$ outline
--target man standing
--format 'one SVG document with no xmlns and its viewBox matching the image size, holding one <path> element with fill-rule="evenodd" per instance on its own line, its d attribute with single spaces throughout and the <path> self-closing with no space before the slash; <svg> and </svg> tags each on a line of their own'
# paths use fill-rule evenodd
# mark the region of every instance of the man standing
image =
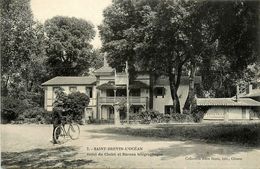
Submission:
<svg viewBox="0 0 260 169">
<path fill-rule="evenodd" d="M 54 106 L 52 119 L 53 123 L 53 143 L 56 144 L 57 144 L 56 139 L 58 139 L 57 137 L 55 140 L 55 136 L 54 133 L 56 128 L 61 124 L 62 116 L 62 109 L 59 107 L 55 107 Z"/>
</svg>

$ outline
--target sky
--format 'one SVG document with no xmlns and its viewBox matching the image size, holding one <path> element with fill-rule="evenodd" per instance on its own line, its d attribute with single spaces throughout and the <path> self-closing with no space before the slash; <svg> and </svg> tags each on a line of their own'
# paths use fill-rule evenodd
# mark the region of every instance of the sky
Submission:
<svg viewBox="0 0 260 169">
<path fill-rule="evenodd" d="M 95 48 L 100 48 L 101 46 L 101 41 L 98 32 L 97 26 L 101 24 L 103 19 L 103 10 L 111 4 L 112 4 L 112 0 L 31 0 L 31 6 L 34 17 L 34 19 L 42 23 L 46 20 L 51 18 L 57 15 L 62 16 L 76 17 L 79 18 L 84 19 L 90 22 L 95 25 L 96 36 L 92 42 L 91 43 L 94 47 Z"/>
</svg>

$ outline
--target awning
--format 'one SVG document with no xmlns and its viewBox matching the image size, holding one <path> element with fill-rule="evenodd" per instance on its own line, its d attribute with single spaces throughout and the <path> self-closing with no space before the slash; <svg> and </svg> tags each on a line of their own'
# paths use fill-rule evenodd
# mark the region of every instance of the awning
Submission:
<svg viewBox="0 0 260 169">
<path fill-rule="evenodd" d="M 149 85 L 146 84 L 140 81 L 133 81 L 130 85 L 129 83 L 129 88 L 132 89 L 148 88 L 149 88 Z"/>
<path fill-rule="evenodd" d="M 113 90 L 118 89 L 126 89 L 126 84 L 124 85 L 114 85 L 116 84 L 112 81 L 109 81 L 109 82 L 102 84 L 96 87 L 96 88 L 100 90 L 113 89 Z M 137 89 L 144 88 L 148 88 L 150 87 L 146 84 L 140 81 L 134 81 L 133 83 L 132 81 L 130 85 L 129 83 L 129 89 Z"/>
<path fill-rule="evenodd" d="M 96 87 L 96 88 L 100 90 L 113 89 L 113 90 L 118 89 L 126 89 L 126 86 L 124 85 L 115 85 L 114 82 L 109 81 L 109 82 L 102 84 Z"/>
</svg>

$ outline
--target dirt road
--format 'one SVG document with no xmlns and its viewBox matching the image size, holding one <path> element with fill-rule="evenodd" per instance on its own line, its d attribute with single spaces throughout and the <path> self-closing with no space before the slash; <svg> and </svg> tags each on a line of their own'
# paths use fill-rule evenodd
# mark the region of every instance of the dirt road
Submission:
<svg viewBox="0 0 260 169">
<path fill-rule="evenodd" d="M 1 137 L 2 167 L 7 168 L 40 168 L 38 167 L 49 168 L 65 167 L 74 168 L 78 167 L 81 168 L 208 168 L 218 168 L 237 169 L 241 168 L 252 169 L 260 169 L 260 149 L 256 148 L 233 145 L 208 144 L 194 141 L 178 141 L 167 139 L 150 138 L 144 137 L 136 137 L 116 134 L 106 133 L 104 129 L 114 126 L 98 125 L 93 125 L 81 126 L 81 134 L 79 140 L 68 140 L 65 144 L 59 145 L 53 145 L 51 141 L 52 125 L 1 125 Z"/>
</svg>

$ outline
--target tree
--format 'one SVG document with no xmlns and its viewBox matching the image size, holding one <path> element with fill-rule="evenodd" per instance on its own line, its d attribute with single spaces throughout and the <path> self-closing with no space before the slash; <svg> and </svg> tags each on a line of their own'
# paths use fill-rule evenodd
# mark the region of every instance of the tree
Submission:
<svg viewBox="0 0 260 169">
<path fill-rule="evenodd" d="M 89 97 L 84 93 L 76 92 L 71 93 L 67 95 L 62 88 L 59 88 L 59 89 L 55 91 L 56 97 L 54 104 L 54 111 L 66 112 L 65 113 L 65 114 L 73 117 L 73 119 L 77 120 L 81 120 L 85 109 L 88 105 L 90 100 L 89 101 Z"/>
<path fill-rule="evenodd" d="M 29 72 L 29 67 L 32 66 L 32 59 L 35 64 L 35 60 L 43 60 L 44 54 L 42 53 L 43 41 L 43 32 L 39 25 L 34 22 L 32 14 L 30 7 L 30 0 L 1 0 L 1 63 L 2 83 L 1 87 L 2 91 L 2 95 L 6 96 L 9 94 L 13 94 L 18 93 L 15 91 L 24 90 L 32 90 L 29 84 L 33 80 Z M 41 69 L 35 65 L 37 68 L 37 72 L 41 72 Z M 9 92 L 14 89 L 14 92 Z"/>
<path fill-rule="evenodd" d="M 207 32 L 212 36 L 208 36 L 209 41 L 218 43 L 213 50 L 212 48 L 212 55 L 204 59 L 201 71 L 204 83 L 204 89 L 213 91 L 213 96 L 218 97 L 231 97 L 235 95 L 235 87 L 241 80 L 245 81 L 244 75 L 249 65 L 255 63 L 259 57 L 259 24 L 260 20 L 259 13 L 259 9 L 260 1 L 244 1 L 227 1 L 219 3 L 211 1 L 207 1 L 203 2 L 200 9 L 201 17 L 207 27 Z M 246 81 L 252 81 L 248 77 Z"/>
<path fill-rule="evenodd" d="M 145 0 L 141 1 L 131 1 L 114 1 L 113 5 L 105 10 L 104 15 L 105 18 L 102 26 L 100 26 L 100 31 L 103 42 L 103 48 L 108 54 L 111 65 L 117 68 L 122 65 L 124 61 L 128 60 L 133 69 L 146 70 L 155 75 L 165 75 L 169 77 L 172 100 L 175 108 L 175 112 L 180 112 L 180 107 L 179 98 L 177 94 L 184 65 L 189 61 L 192 55 L 193 45 L 187 30 L 191 25 L 188 21 L 190 14 L 189 8 L 192 8 L 193 3 L 182 1 L 159 0 L 149 1 Z"/>
<path fill-rule="evenodd" d="M 75 76 L 81 74 L 85 70 L 89 68 L 91 64 L 93 50 L 92 52 L 92 46 L 90 42 L 95 36 L 94 26 L 90 23 L 82 19 L 78 19 L 73 17 L 72 18 L 68 17 L 56 16 L 51 19 L 47 20 L 44 25 L 46 33 L 47 39 L 47 45 L 46 52 L 48 57 L 47 62 L 48 67 L 51 74 L 51 76 L 57 76 L 61 75 L 68 76 Z"/>
</svg>

